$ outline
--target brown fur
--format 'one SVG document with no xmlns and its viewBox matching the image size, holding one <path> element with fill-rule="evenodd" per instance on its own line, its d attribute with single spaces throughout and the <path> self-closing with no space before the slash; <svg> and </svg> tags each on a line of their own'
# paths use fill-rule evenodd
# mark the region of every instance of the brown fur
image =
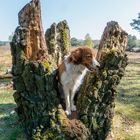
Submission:
<svg viewBox="0 0 140 140">
<path fill-rule="evenodd" d="M 59 69 L 59 77 L 63 90 L 65 98 L 66 108 L 66 114 L 69 115 L 70 115 L 72 111 L 76 111 L 76 107 L 74 104 L 74 98 L 77 90 L 81 84 L 83 79 L 85 75 L 88 68 L 91 72 L 92 71 L 100 64 L 96 61 L 95 56 L 95 54 L 91 48 L 85 47 L 78 47 L 80 48 L 76 48 L 74 51 L 73 50 L 69 56 L 65 57 L 65 59 L 61 64 L 58 69 Z M 85 68 L 87 67 L 87 69 Z"/>
<path fill-rule="evenodd" d="M 70 56 L 69 57 L 69 62 L 75 64 L 81 64 L 85 66 L 90 69 L 90 68 L 92 64 L 92 59 L 96 57 L 95 51 L 93 49 L 86 47 L 80 47 L 78 48 L 77 48 L 71 52 Z"/>
<path fill-rule="evenodd" d="M 90 65 L 92 65 L 92 59 L 95 58 L 96 54 L 94 50 L 90 48 L 86 47 L 79 47 L 73 50 L 68 58 L 68 62 L 70 63 L 77 64 L 81 64 L 85 66 L 90 69 Z M 66 67 L 63 61 L 58 67 L 59 74 L 59 78 L 61 76 L 64 71 L 66 71 Z"/>
<path fill-rule="evenodd" d="M 58 66 L 59 76 L 60 77 L 64 71 L 66 71 L 66 68 L 64 62 L 63 62 Z"/>
</svg>

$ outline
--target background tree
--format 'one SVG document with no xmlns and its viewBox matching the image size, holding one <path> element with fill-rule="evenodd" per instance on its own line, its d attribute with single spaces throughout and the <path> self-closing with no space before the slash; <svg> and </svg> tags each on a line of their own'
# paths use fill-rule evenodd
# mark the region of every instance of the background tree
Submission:
<svg viewBox="0 0 140 140">
<path fill-rule="evenodd" d="M 71 46 L 80 46 L 84 44 L 84 41 L 82 39 L 80 40 L 74 37 L 72 38 L 71 39 Z"/>
<path fill-rule="evenodd" d="M 93 48 L 93 41 L 89 34 L 86 34 L 84 44 L 85 45 L 91 48 Z"/>
<path fill-rule="evenodd" d="M 136 48 L 140 47 L 140 40 L 137 39 L 136 36 L 128 35 L 128 50 L 131 50 L 132 48 Z"/>
<path fill-rule="evenodd" d="M 134 29 L 138 31 L 139 33 L 140 31 L 140 13 L 138 13 L 138 18 L 137 19 L 133 19 L 133 22 L 129 24 L 134 28 L 132 29 Z"/>
<path fill-rule="evenodd" d="M 8 41 L 0 41 L 0 46 L 4 46 L 8 44 Z"/>
<path fill-rule="evenodd" d="M 140 40 L 135 37 L 137 36 L 132 35 L 128 35 L 128 44 L 127 51 L 131 51 L 138 52 L 140 51 Z"/>
</svg>

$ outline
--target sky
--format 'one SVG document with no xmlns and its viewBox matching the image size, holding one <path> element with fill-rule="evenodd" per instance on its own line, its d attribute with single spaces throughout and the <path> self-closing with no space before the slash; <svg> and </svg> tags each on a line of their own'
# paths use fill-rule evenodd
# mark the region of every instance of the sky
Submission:
<svg viewBox="0 0 140 140">
<path fill-rule="evenodd" d="M 75 37 L 79 39 L 83 39 L 88 32 L 92 38 L 93 39 L 100 39 L 107 22 L 112 21 L 117 21 L 122 28 L 130 34 L 135 35 L 139 40 L 140 38 L 140 33 L 139 33 L 131 28 L 130 24 L 133 19 L 137 18 L 138 14 L 140 11 L 140 0 L 39 0 L 41 1 L 42 19 L 44 31 L 51 26 L 53 22 L 59 23 L 58 22 L 63 20 L 66 19 L 70 28 L 70 31 L 71 37 Z M 18 13 L 24 5 L 31 1 L 29 0 L 1 0 L 0 5 L 0 40 L 8 40 L 9 35 L 13 33 L 15 29 L 18 25 Z"/>
</svg>

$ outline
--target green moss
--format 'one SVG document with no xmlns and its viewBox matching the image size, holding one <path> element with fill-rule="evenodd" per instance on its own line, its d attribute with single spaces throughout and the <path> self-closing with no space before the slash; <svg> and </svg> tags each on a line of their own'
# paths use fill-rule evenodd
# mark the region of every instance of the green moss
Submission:
<svg viewBox="0 0 140 140">
<path fill-rule="evenodd" d="M 55 49 L 55 33 L 53 25 L 52 26 L 52 27 L 47 30 L 45 35 L 46 39 L 47 47 L 48 45 L 48 50 L 49 54 L 50 54 L 54 53 Z"/>
<path fill-rule="evenodd" d="M 117 48 L 112 48 L 110 51 L 110 53 L 115 54 L 116 52 L 120 52 L 121 51 Z"/>
<path fill-rule="evenodd" d="M 94 129 L 98 129 L 99 127 L 99 126 L 95 117 L 92 118 L 92 123 L 94 127 Z"/>
<path fill-rule="evenodd" d="M 51 64 L 48 64 L 50 63 L 46 60 L 44 60 L 41 62 L 44 67 L 48 72 L 49 73 L 50 73 L 52 68 Z"/>
<path fill-rule="evenodd" d="M 68 35 L 66 30 L 65 28 L 62 32 L 63 45 L 63 48 L 66 49 L 69 44 L 68 39 Z"/>
<path fill-rule="evenodd" d="M 107 75 L 107 70 L 103 70 L 102 75 L 103 79 L 106 79 Z"/>
</svg>

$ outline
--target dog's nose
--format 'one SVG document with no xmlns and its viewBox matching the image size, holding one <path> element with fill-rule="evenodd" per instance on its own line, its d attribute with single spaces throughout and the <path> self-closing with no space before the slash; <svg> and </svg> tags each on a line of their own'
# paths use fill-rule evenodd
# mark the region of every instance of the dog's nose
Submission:
<svg viewBox="0 0 140 140">
<path fill-rule="evenodd" d="M 101 66 L 98 61 L 98 64 L 96 66 L 97 68 L 101 68 L 99 67 Z"/>
<path fill-rule="evenodd" d="M 95 66 L 98 68 L 100 68 L 100 65 Z"/>
<path fill-rule="evenodd" d="M 95 59 L 93 59 L 93 65 L 99 68 L 100 66 L 99 62 Z"/>
</svg>

